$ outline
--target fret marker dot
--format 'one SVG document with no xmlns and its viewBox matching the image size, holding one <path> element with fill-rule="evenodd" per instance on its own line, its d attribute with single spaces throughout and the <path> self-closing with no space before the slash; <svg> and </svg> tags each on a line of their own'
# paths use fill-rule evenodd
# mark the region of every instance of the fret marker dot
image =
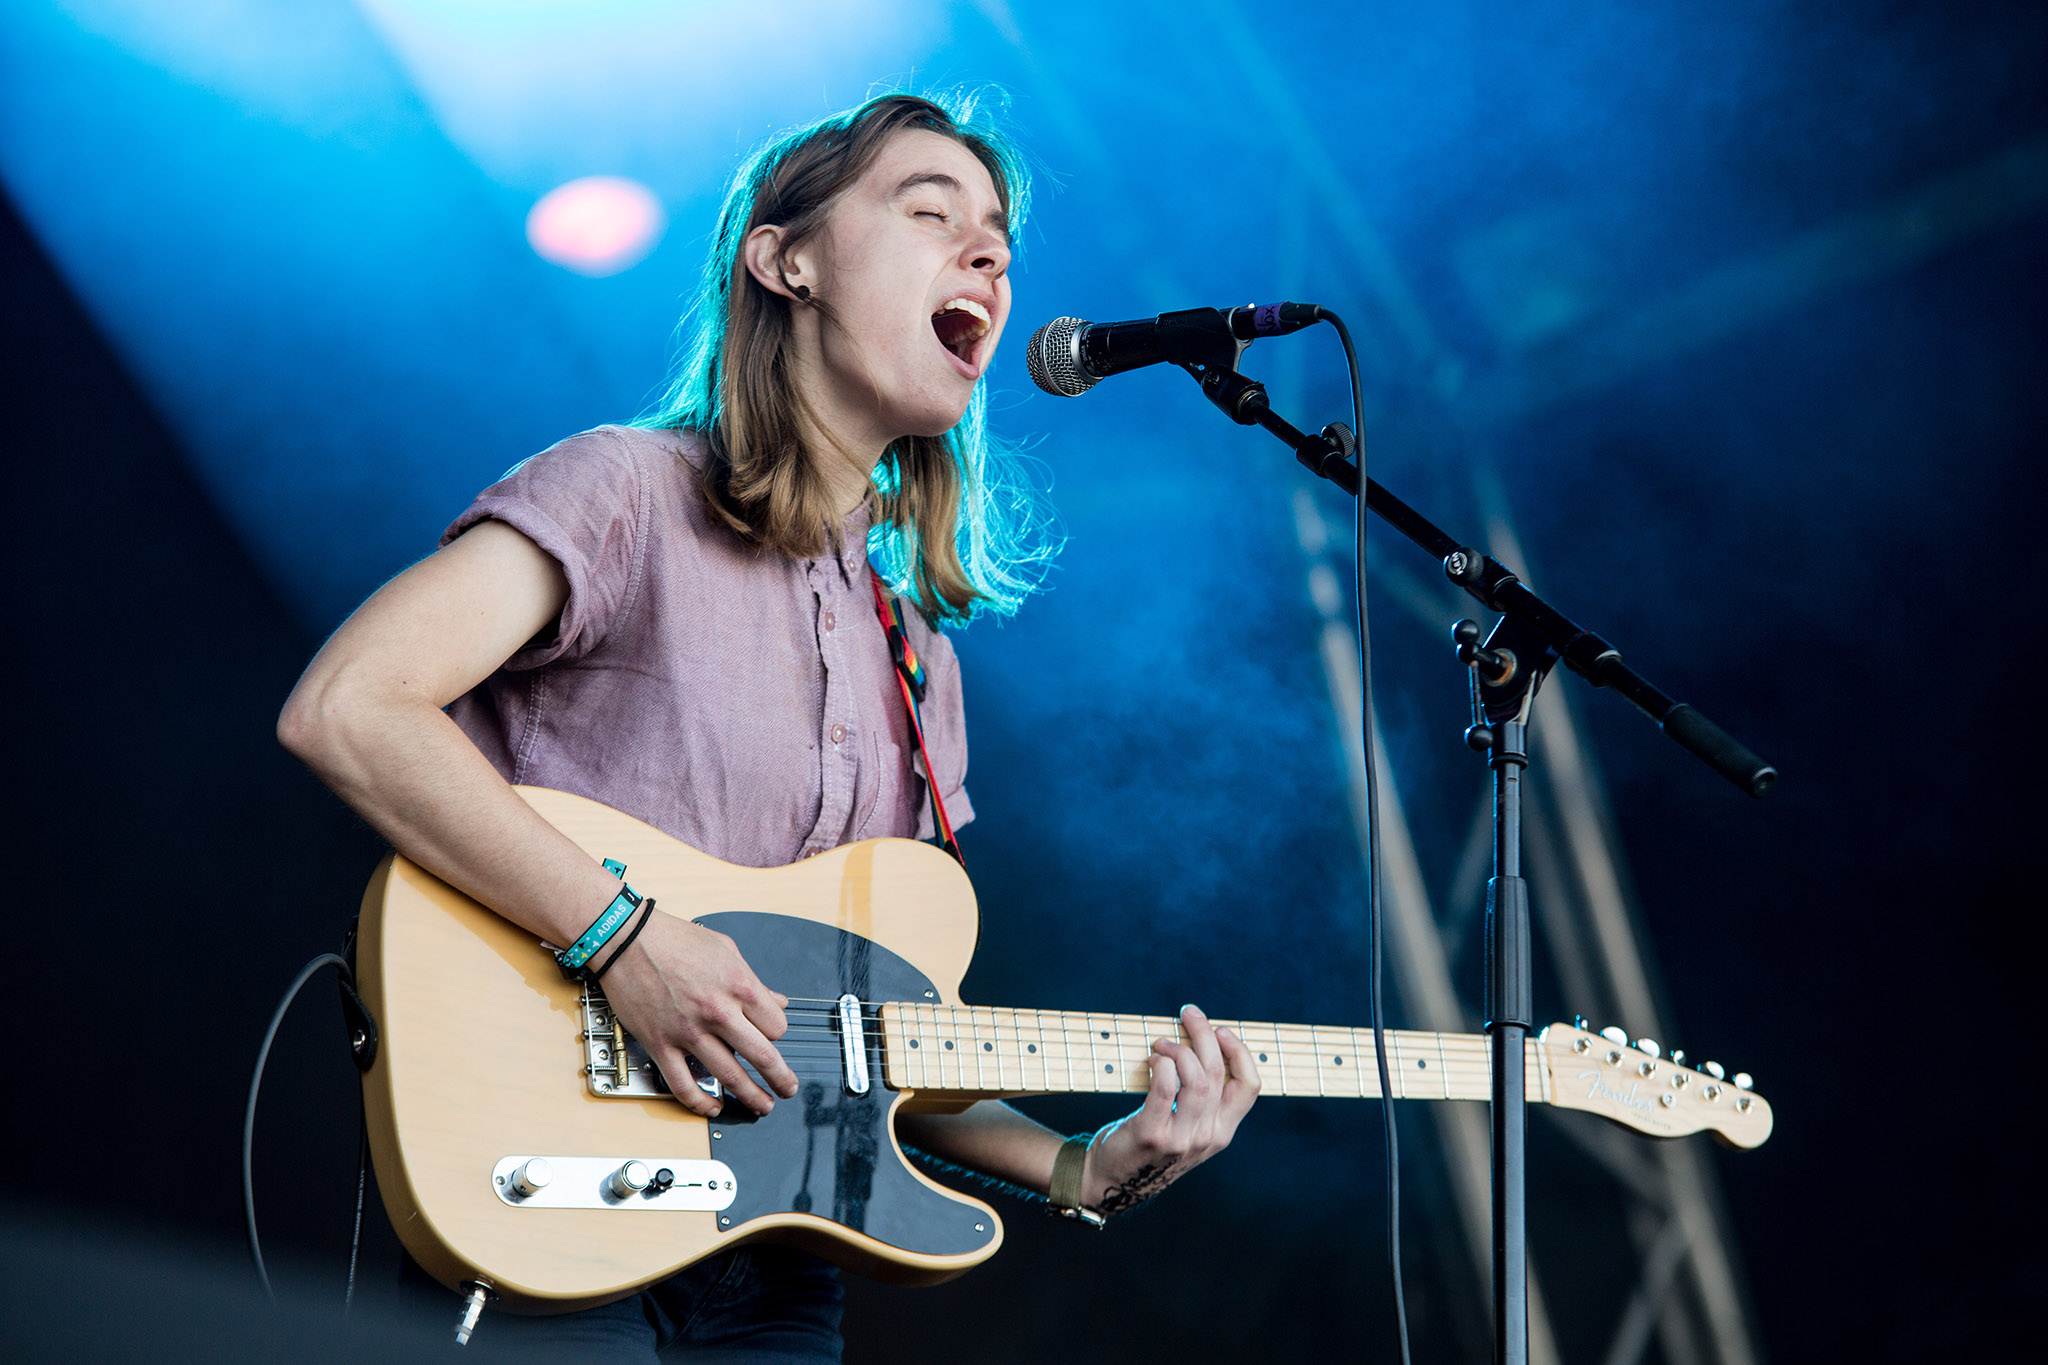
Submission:
<svg viewBox="0 0 2048 1365">
<path fill-rule="evenodd" d="M 1418 1059 L 1417 1062 L 1418 1069 L 1426 1069 L 1426 1059 Z"/>
<path fill-rule="evenodd" d="M 1113 1072 L 1113 1064 L 1105 1064 L 1104 1069 L 1106 1073 Z"/>
<path fill-rule="evenodd" d="M 1031 1053 L 1035 1053 L 1037 1049 L 1035 1044 L 1027 1044 L 1027 1052 Z"/>
<path fill-rule="evenodd" d="M 1257 1055 L 1260 1062 L 1266 1062 L 1268 1058 L 1267 1054 L 1261 1053 Z"/>
<path fill-rule="evenodd" d="M 985 1051 L 992 1051 L 993 1046 L 992 1043 L 984 1042 L 983 1046 Z"/>
<path fill-rule="evenodd" d="M 913 1049 L 918 1049 L 920 1046 L 920 1042 L 917 1038 L 910 1039 L 909 1046 Z"/>
<path fill-rule="evenodd" d="M 1340 1055 L 1333 1058 L 1334 1064 L 1340 1066 L 1343 1064 L 1343 1059 Z"/>
<path fill-rule="evenodd" d="M 945 1050 L 954 1050 L 954 1042 L 948 1039 L 944 1044 Z"/>
<path fill-rule="evenodd" d="M 1110 1037 L 1109 1031 L 1101 1031 L 1100 1037 L 1106 1040 Z"/>
</svg>

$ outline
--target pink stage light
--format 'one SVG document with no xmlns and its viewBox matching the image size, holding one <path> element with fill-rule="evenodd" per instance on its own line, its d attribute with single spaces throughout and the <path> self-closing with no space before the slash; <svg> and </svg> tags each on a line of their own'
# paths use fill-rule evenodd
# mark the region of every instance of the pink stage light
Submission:
<svg viewBox="0 0 2048 1365">
<path fill-rule="evenodd" d="M 617 274 L 644 259 L 659 240 L 666 226 L 665 212 L 651 191 L 635 181 L 615 176 L 589 176 L 562 184 L 538 200 L 527 217 L 526 229 L 529 242 L 538 255 L 551 262 L 587 276 L 599 277 Z"/>
</svg>

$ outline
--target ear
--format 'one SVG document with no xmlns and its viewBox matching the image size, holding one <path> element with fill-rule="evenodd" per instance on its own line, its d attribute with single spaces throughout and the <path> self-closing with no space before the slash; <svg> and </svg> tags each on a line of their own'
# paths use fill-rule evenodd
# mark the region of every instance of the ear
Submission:
<svg viewBox="0 0 2048 1365">
<path fill-rule="evenodd" d="M 796 299 L 795 288 L 800 285 L 815 287 L 817 282 L 810 278 L 804 254 L 800 251 L 793 257 L 784 255 L 785 230 L 780 224 L 761 224 L 750 233 L 743 244 L 742 256 L 749 274 L 766 290 L 786 298 Z"/>
</svg>

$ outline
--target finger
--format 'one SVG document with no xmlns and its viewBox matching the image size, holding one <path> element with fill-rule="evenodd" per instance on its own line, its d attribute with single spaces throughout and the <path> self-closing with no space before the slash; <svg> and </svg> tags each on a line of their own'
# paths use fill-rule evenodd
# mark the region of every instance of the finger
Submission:
<svg viewBox="0 0 2048 1365">
<path fill-rule="evenodd" d="M 798 1092 L 798 1082 L 794 1073 L 772 1042 L 743 1018 L 729 1025 L 722 1033 L 721 1040 L 752 1065 L 766 1083 L 784 1097 L 792 1097 Z"/>
<path fill-rule="evenodd" d="M 1228 1131 L 1234 1133 L 1235 1125 L 1251 1107 L 1258 1095 L 1262 1084 L 1255 1059 L 1249 1048 L 1231 1030 L 1218 1030 L 1218 1041 L 1229 1070 L 1229 1078 L 1223 1090 L 1222 1106 Z"/>
<path fill-rule="evenodd" d="M 1166 1048 L 1179 1046 L 1161 1040 L 1155 1042 L 1150 1067 L 1150 1081 L 1146 1097 L 1139 1111 L 1141 1130 L 1150 1133 L 1162 1132 L 1171 1124 L 1176 1099 L 1182 1088 L 1178 1059 Z"/>
<path fill-rule="evenodd" d="M 689 1052 L 704 1070 L 719 1080 L 729 1098 L 737 1099 L 759 1114 L 766 1115 L 773 1107 L 774 1099 L 759 1086 L 724 1041 L 711 1033 L 700 1033 L 695 1037 L 684 1040 Z"/>
<path fill-rule="evenodd" d="M 1180 1018 L 1189 1045 L 1204 1068 L 1219 1077 L 1224 1073 L 1224 1064 L 1216 1041 L 1215 1030 L 1203 1012 L 1192 1003 L 1183 1007 Z"/>
<path fill-rule="evenodd" d="M 1234 1032 L 1226 1028 L 1217 1030 L 1217 1040 L 1226 1064 L 1228 1078 L 1225 1095 L 1244 1094 L 1246 1108 L 1262 1089 L 1262 1078 L 1252 1051 Z"/>
<path fill-rule="evenodd" d="M 700 1089 L 691 1070 L 688 1056 L 679 1051 L 671 1050 L 666 1055 L 657 1059 L 657 1064 L 675 1099 L 689 1110 L 707 1118 L 716 1118 L 722 1109 L 721 1101 Z"/>
<path fill-rule="evenodd" d="M 1155 1050 L 1168 1050 L 1174 1056 L 1180 1076 L 1181 1087 L 1176 1099 L 1179 1113 L 1183 1118 L 1200 1116 L 1212 1107 L 1221 1087 L 1221 1061 L 1213 1070 L 1205 1065 L 1198 1053 L 1189 1045 L 1160 1039 L 1155 1045 Z"/>
<path fill-rule="evenodd" d="M 741 992 L 742 1008 L 749 1023 L 768 1039 L 778 1040 L 786 1034 L 788 1025 L 786 1013 L 787 997 L 769 990 L 756 981 L 751 992 Z"/>
</svg>

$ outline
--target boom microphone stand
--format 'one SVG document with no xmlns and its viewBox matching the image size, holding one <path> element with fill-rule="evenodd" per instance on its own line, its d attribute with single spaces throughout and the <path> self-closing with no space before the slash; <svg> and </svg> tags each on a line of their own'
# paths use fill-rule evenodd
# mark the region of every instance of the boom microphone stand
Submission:
<svg viewBox="0 0 2048 1365">
<path fill-rule="evenodd" d="M 1622 662 L 1620 651 L 1543 600 L 1496 560 L 1469 549 L 1372 480 L 1363 480 L 1367 508 L 1439 562 L 1448 579 L 1501 618 L 1482 645 L 1478 623 L 1461 620 L 1453 631 L 1460 660 L 1469 670 L 1474 723 L 1464 732 L 1467 745 L 1488 756 L 1494 788 L 1494 876 L 1489 882 L 1486 921 L 1486 1026 L 1491 1048 L 1493 1358 L 1502 1365 L 1527 1365 L 1526 1156 L 1525 1040 L 1534 1025 L 1528 888 L 1520 873 L 1520 781 L 1528 765 L 1527 726 L 1536 689 L 1558 661 L 1596 687 L 1613 689 L 1653 720 L 1673 740 L 1754 798 L 1767 794 L 1777 784 L 1777 771 L 1688 704 L 1676 701 Z M 1355 436 L 1339 423 L 1307 435 L 1273 413 L 1264 386 L 1236 369 L 1246 345 L 1222 328 L 1208 358 L 1182 364 L 1212 402 L 1236 423 L 1261 427 L 1287 445 L 1305 467 L 1357 497 L 1362 491 Z"/>
</svg>

